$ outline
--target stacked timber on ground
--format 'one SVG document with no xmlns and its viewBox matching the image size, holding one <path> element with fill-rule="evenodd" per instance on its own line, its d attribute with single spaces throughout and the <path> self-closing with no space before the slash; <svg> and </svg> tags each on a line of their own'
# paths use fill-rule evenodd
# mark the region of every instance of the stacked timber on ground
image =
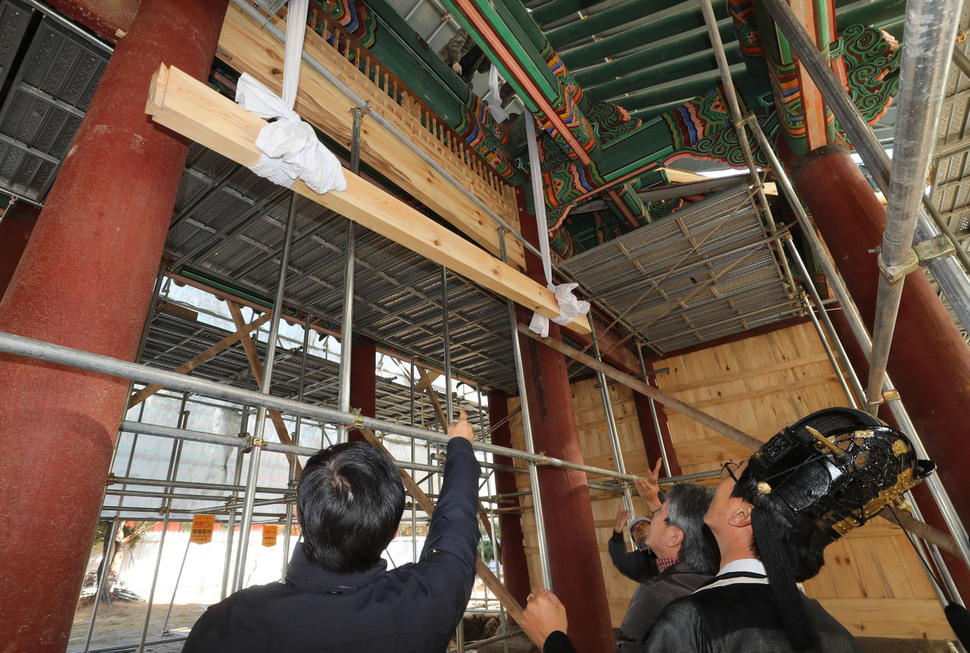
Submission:
<svg viewBox="0 0 970 653">
<path fill-rule="evenodd" d="M 845 396 L 812 326 L 806 323 L 737 341 L 656 361 L 657 385 L 663 391 L 764 441 L 784 426 L 813 411 L 830 406 L 845 405 Z M 953 637 L 921 564 L 900 529 L 882 520 L 875 520 L 827 548 L 825 566 L 819 576 L 804 584 L 807 595 L 816 598 L 856 636 L 910 639 L 949 639 Z M 726 461 L 739 461 L 751 454 L 744 447 L 668 409 L 665 419 L 683 474 L 717 469 Z M 587 464 L 615 469 L 597 382 L 591 379 L 573 383 L 573 400 Z M 606 544 L 611 534 L 616 513 L 622 506 L 618 495 L 593 490 L 591 495 L 613 625 L 618 628 L 636 584 L 618 574 L 609 559 Z M 609 386 L 627 472 L 642 475 L 648 466 L 631 391 L 616 383 Z M 523 529 L 532 585 L 540 582 L 534 517 L 528 497 L 524 497 Z M 523 447 L 521 419 L 512 419 L 513 446 Z M 529 491 L 527 476 L 518 476 L 519 490 Z M 645 504 L 635 497 L 636 514 L 645 514 Z"/>
</svg>

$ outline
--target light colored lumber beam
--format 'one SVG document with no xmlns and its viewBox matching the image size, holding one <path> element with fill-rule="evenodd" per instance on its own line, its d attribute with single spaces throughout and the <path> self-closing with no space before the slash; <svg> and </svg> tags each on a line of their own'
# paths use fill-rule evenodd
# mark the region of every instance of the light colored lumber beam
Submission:
<svg viewBox="0 0 970 653">
<path fill-rule="evenodd" d="M 529 330 L 527 326 L 519 324 L 518 331 L 573 359 L 638 392 L 696 421 L 702 425 L 753 450 L 757 450 L 763 443 L 752 436 L 732 426 L 696 409 L 681 401 L 643 382 L 636 378 L 564 344 L 560 341 L 541 337 Z"/>
<path fill-rule="evenodd" d="M 271 318 L 271 312 L 266 312 L 251 323 L 238 327 L 237 331 L 172 371 L 182 374 L 186 374 L 211 359 L 236 342 L 244 339 L 249 332 L 258 328 Z M 133 394 L 130 398 L 128 408 L 132 408 L 160 390 L 163 386 L 149 385 L 138 392 Z"/>
<path fill-rule="evenodd" d="M 248 336 L 241 339 L 242 344 L 254 378 L 259 379 L 263 377 L 263 368 L 254 344 Z M 268 409 L 268 413 L 281 444 L 292 445 L 293 443 L 288 433 L 285 423 L 279 410 Z M 226 301 L 237 331 L 245 324 L 239 305 L 231 301 Z M 296 460 L 297 478 L 302 472 L 302 466 L 298 459 Z M 293 458 L 291 454 L 286 454 L 287 459 L 292 462 Z"/>
<path fill-rule="evenodd" d="M 879 517 L 893 525 L 898 526 L 927 542 L 935 545 L 939 548 L 948 552 L 955 556 L 961 556 L 959 548 L 951 535 L 917 519 L 903 510 L 887 507 L 878 513 Z"/>
<path fill-rule="evenodd" d="M 466 161 L 463 155 L 471 151 L 464 143 L 445 144 L 431 129 L 437 120 L 406 97 L 402 106 L 386 90 L 393 82 L 386 79 L 383 67 L 371 62 L 373 55 L 340 35 L 342 52 L 326 42 L 322 36 L 309 29 L 305 35 L 304 50 L 347 85 L 350 89 L 369 102 L 369 106 L 405 134 L 459 183 L 515 229 L 518 223 L 514 189 L 503 181 L 492 182 L 499 177 L 483 160 L 474 155 Z M 361 159 L 420 201 L 494 255 L 500 255 L 498 226 L 483 209 L 379 123 L 365 116 L 361 131 Z M 284 45 L 238 7 L 229 5 L 219 42 L 219 54 L 238 71 L 248 73 L 277 93 L 281 94 Z M 356 105 L 330 82 L 304 62 L 302 66 L 295 110 L 309 122 L 337 141 L 349 146 L 352 140 L 350 112 Z M 525 268 L 524 249 L 518 241 L 510 238 L 507 244 L 509 261 L 514 266 Z M 355 52 L 371 67 L 368 74 L 359 69 L 359 59 L 347 60 Z M 285 24 L 273 17 L 272 22 L 285 31 Z M 385 79 L 384 83 L 378 86 L 377 79 Z"/>
<path fill-rule="evenodd" d="M 294 184 L 292 190 L 386 237 L 490 290 L 523 306 L 551 318 L 559 316 L 559 309 L 553 293 L 541 285 L 408 206 L 403 202 L 345 169 L 344 173 L 348 187 L 346 191 L 317 194 L 299 180 Z M 255 145 L 255 139 L 265 122 L 176 68 L 162 65 L 152 80 L 146 111 L 158 123 L 209 148 L 246 167 L 255 166 L 260 154 Z M 572 319 L 568 327 L 582 334 L 590 331 L 584 317 Z"/>
<path fill-rule="evenodd" d="M 499 600 L 504 606 L 513 620 L 520 624 L 523 609 L 503 584 L 497 578 L 480 558 L 476 557 L 477 574 L 488 588 Z M 412 497 L 430 517 L 433 513 L 434 507 L 432 502 L 407 471 L 399 468 L 399 473 L 405 486 Z M 393 459 L 393 457 L 373 431 L 369 429 L 360 429 L 367 441 Z"/>
</svg>

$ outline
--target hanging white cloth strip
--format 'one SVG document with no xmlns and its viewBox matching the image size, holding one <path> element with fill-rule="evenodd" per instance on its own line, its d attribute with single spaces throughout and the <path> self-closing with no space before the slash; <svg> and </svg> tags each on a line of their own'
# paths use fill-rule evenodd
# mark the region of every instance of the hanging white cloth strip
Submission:
<svg viewBox="0 0 970 653">
<path fill-rule="evenodd" d="M 308 0 L 290 0 L 287 7 L 285 51 L 284 58 L 282 97 L 288 109 L 294 109 L 299 82 L 308 10 Z"/>
<path fill-rule="evenodd" d="M 525 120 L 530 162 L 530 171 L 539 243 L 539 249 L 542 259 L 544 273 L 548 289 L 554 292 L 560 309 L 560 315 L 552 320 L 556 323 L 562 325 L 568 324 L 574 317 L 587 314 L 590 307 L 588 302 L 579 300 L 572 294 L 578 283 L 557 284 L 552 284 L 552 271 L 544 197 L 541 175 L 541 171 L 534 119 L 531 114 L 526 113 Z M 547 337 L 549 332 L 549 318 L 535 312 L 528 328 L 542 337 Z"/>
<path fill-rule="evenodd" d="M 311 126 L 302 119 L 268 88 L 244 72 L 237 83 L 236 102 L 255 115 L 268 120 L 277 119 L 262 128 L 255 143 L 261 154 L 259 162 L 250 169 L 260 176 L 289 189 L 297 179 L 302 179 L 310 189 L 322 194 L 331 190 L 345 191 L 347 187 L 340 162 L 317 138 Z"/>
</svg>

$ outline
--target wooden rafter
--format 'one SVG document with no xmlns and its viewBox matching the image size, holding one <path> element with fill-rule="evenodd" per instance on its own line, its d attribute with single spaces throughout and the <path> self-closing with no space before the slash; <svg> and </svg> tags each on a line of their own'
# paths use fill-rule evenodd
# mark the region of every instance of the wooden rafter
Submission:
<svg viewBox="0 0 970 653">
<path fill-rule="evenodd" d="M 420 213 L 403 202 L 345 169 L 347 191 L 317 194 L 299 180 L 293 186 L 294 191 L 394 241 L 466 278 L 523 306 L 551 318 L 559 316 L 558 304 L 551 291 Z M 153 78 L 146 109 L 156 122 L 213 150 L 247 167 L 255 165 L 261 156 L 254 143 L 265 122 L 181 71 L 162 65 Z M 570 321 L 570 328 L 581 333 L 590 332 L 584 316 Z"/>
</svg>

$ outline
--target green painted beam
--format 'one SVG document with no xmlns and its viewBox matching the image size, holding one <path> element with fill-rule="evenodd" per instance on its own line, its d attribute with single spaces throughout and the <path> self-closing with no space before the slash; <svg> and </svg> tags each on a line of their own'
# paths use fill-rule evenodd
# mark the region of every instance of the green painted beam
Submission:
<svg viewBox="0 0 970 653">
<path fill-rule="evenodd" d="M 678 100 L 682 103 L 695 97 L 719 85 L 721 81 L 718 70 L 712 70 L 694 77 L 646 89 L 637 93 L 632 93 L 615 103 L 629 111 L 633 111 L 657 104 L 673 102 Z M 733 78 L 743 73 L 745 69 L 743 63 L 729 67 Z"/>
<path fill-rule="evenodd" d="M 561 53 L 562 59 L 569 68 L 575 71 L 574 75 L 581 85 L 587 83 L 579 79 L 585 76 L 583 68 L 594 62 L 609 58 L 617 59 L 617 53 L 627 52 L 635 43 L 639 54 L 644 45 L 649 44 L 657 53 L 668 49 L 672 52 L 662 54 L 665 61 L 685 56 L 699 50 L 708 50 L 711 46 L 704 20 L 699 11 L 694 14 L 678 14 L 667 19 L 631 28 L 619 34 L 615 34 Z M 734 23 L 729 17 L 718 21 L 718 28 L 725 43 L 735 40 L 734 33 Z M 690 34 L 692 38 L 678 38 L 685 33 Z M 697 40 L 696 36 L 703 36 L 703 45 Z M 624 71 L 640 70 L 637 68 Z"/>
<path fill-rule="evenodd" d="M 654 0 L 629 0 L 622 4 L 591 15 L 587 17 L 547 31 L 546 35 L 549 41 L 554 47 L 559 48 L 591 37 L 596 34 L 627 25 L 635 21 L 659 15 L 665 8 Z M 685 6 L 680 12 L 700 13 L 697 4 Z M 654 20 L 647 20 L 652 24 Z"/>
<path fill-rule="evenodd" d="M 638 38 L 645 42 L 653 42 L 649 46 L 632 54 L 615 58 L 609 62 L 579 70 L 566 61 L 574 71 L 573 76 L 584 89 L 613 80 L 624 75 L 640 71 L 656 64 L 675 60 L 701 51 L 710 50 L 710 43 L 706 28 L 696 28 L 674 40 L 656 42 L 652 39 L 644 38 L 653 28 L 649 25 L 647 29 L 636 28 L 625 33 L 625 37 L 633 42 Z M 719 22 L 720 35 L 725 43 L 735 42 L 734 27 L 731 19 Z M 590 45 L 595 46 L 615 38 L 610 37 Z M 574 53 L 583 48 L 579 48 L 563 56 L 572 58 Z M 595 58 L 586 58 L 587 63 Z M 672 35 L 679 35 L 679 31 Z"/>
<path fill-rule="evenodd" d="M 610 101 L 623 105 L 622 94 L 635 93 L 649 87 L 665 86 L 671 82 L 716 69 L 717 64 L 713 51 L 700 51 L 695 54 L 651 67 L 599 85 L 584 86 L 584 90 L 594 101 L 603 102 Z M 735 42 L 725 44 L 725 52 L 729 65 L 744 63 L 739 44 Z"/>
</svg>

